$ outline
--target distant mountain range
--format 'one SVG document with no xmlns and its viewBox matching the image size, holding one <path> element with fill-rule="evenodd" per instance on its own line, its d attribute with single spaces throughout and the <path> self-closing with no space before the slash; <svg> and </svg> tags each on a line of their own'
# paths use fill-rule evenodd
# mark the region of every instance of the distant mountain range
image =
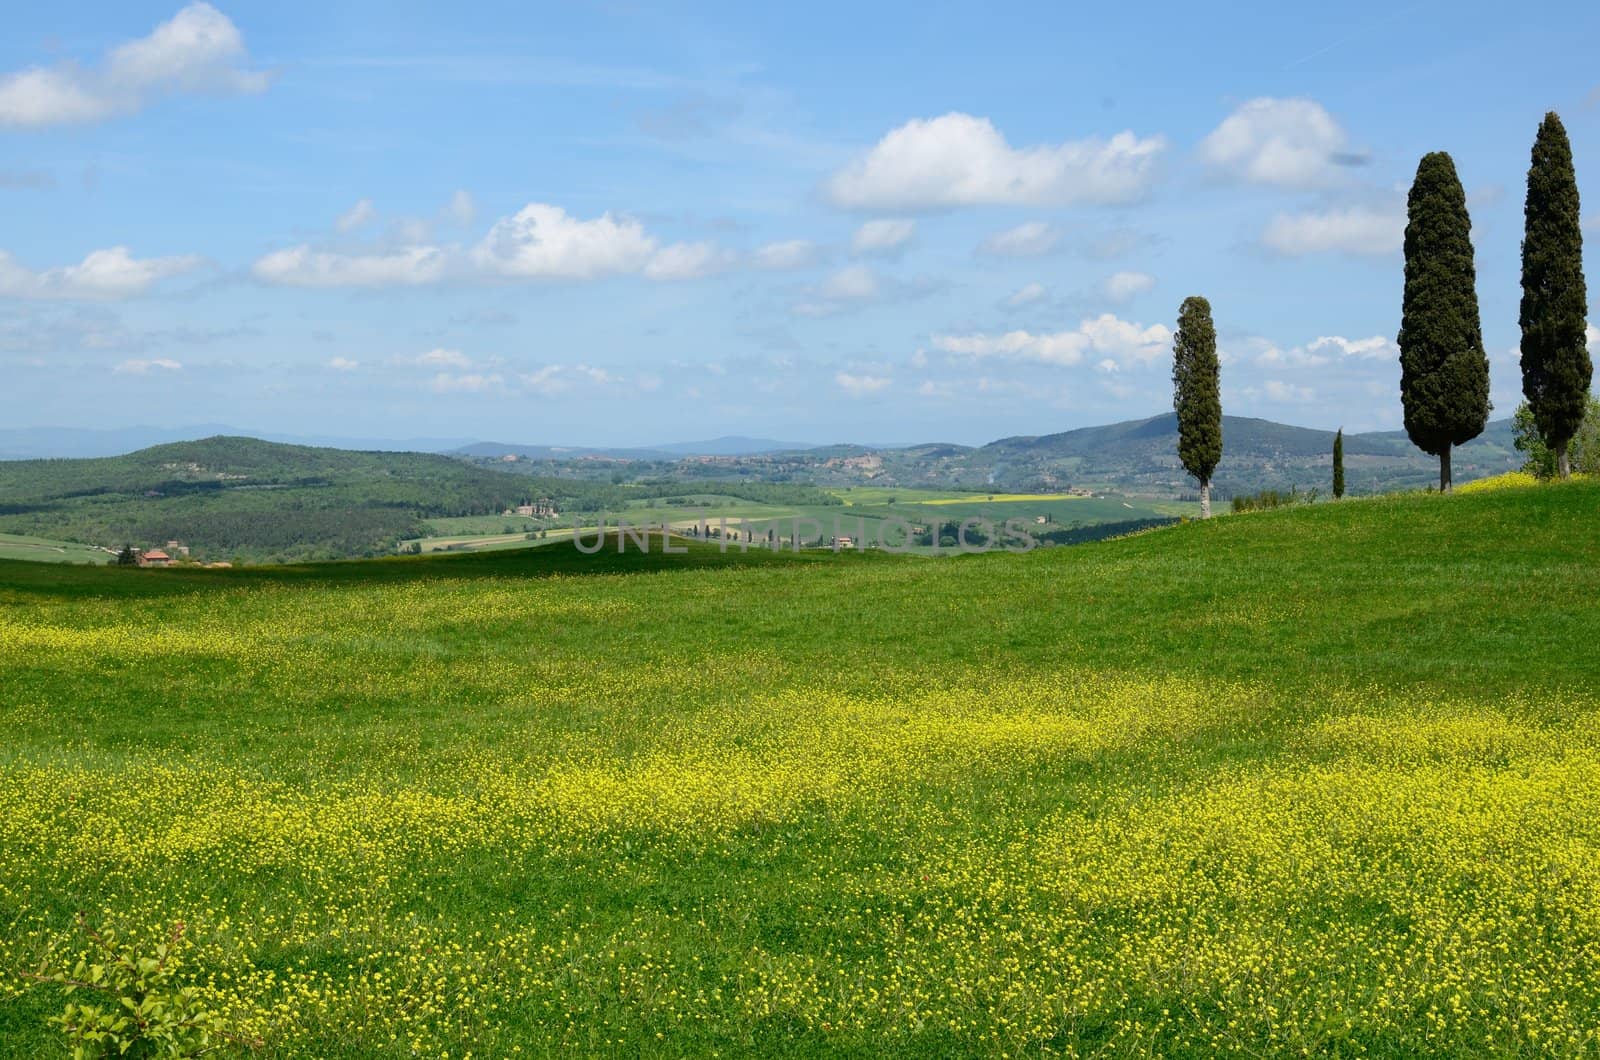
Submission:
<svg viewBox="0 0 1600 1060">
<path fill-rule="evenodd" d="M 581 447 L 419 438 L 400 440 L 259 435 L 264 440 L 359 451 L 440 453 L 482 465 L 515 457 L 519 472 L 561 475 L 611 474 L 620 465 L 649 465 L 649 474 L 690 479 L 745 477 L 767 481 L 810 482 L 826 486 L 867 484 L 1046 491 L 1075 486 L 1175 496 L 1195 488 L 1176 460 L 1176 416 L 1164 415 L 1040 436 L 1009 436 L 978 447 L 939 442 L 900 446 L 820 445 L 758 437 L 734 436 L 642 447 Z M 1325 485 L 1334 433 L 1244 417 L 1224 417 L 1224 456 L 1215 484 L 1221 495 L 1272 487 Z M 240 433 L 221 426 L 185 428 L 67 429 L 0 430 L 0 459 L 112 455 L 199 436 Z M 1436 476 L 1436 460 L 1413 447 L 1402 430 L 1346 436 L 1347 476 L 1352 493 L 1425 486 Z M 1509 420 L 1496 420 L 1454 455 L 1455 474 L 1460 481 L 1521 466 Z"/>
</svg>

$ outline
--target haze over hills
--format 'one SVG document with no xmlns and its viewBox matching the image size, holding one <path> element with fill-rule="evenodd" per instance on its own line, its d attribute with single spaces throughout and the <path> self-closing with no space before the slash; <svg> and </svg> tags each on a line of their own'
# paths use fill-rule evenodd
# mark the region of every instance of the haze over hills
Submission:
<svg viewBox="0 0 1600 1060">
<path fill-rule="evenodd" d="M 1008 436 L 977 447 L 936 441 L 909 445 L 813 444 L 739 435 L 642 447 L 588 447 L 429 439 L 313 439 L 339 449 L 379 453 L 430 452 L 525 475 L 588 478 L 605 475 L 619 481 L 647 476 L 692 481 L 710 478 L 851 485 L 1050 491 L 1076 486 L 1170 497 L 1187 496 L 1194 487 L 1176 460 L 1176 416 L 1168 414 L 1038 436 Z M 1334 432 L 1242 417 L 1224 417 L 1224 456 L 1215 484 L 1220 496 L 1266 488 L 1325 486 Z M 1349 487 L 1355 493 L 1427 486 L 1436 476 L 1436 460 L 1414 447 L 1402 430 L 1347 435 L 1345 446 Z M 62 457 L 100 455 L 149 438 L 211 430 L 207 428 L 131 428 L 118 430 L 14 429 L 0 431 L 0 454 Z M 1509 420 L 1491 421 L 1481 436 L 1455 450 L 1456 475 L 1464 480 L 1521 466 Z M 309 440 L 267 434 L 261 440 L 305 445 Z"/>
<path fill-rule="evenodd" d="M 305 435 L 248 429 L 222 424 L 198 424 L 179 427 L 138 426 L 106 429 L 50 427 L 0 429 L 0 460 L 110 457 L 128 454 L 155 446 L 221 436 L 246 437 L 286 444 L 363 451 L 412 452 L 446 452 L 470 443 L 468 439 L 419 437 L 399 439 L 326 435 Z"/>
</svg>

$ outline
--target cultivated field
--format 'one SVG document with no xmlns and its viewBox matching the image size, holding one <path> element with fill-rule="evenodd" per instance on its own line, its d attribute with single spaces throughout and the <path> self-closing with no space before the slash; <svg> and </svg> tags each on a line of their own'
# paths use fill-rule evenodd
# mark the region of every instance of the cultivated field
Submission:
<svg viewBox="0 0 1600 1060">
<path fill-rule="evenodd" d="M 1600 1036 L 1600 483 L 1348 501 L 1194 523 L 1098 545 L 932 561 L 871 554 L 579 556 L 567 544 L 470 556 L 231 571 L 136 571 L 0 563 L 0 1056 L 49 1056 L 61 992 L 15 974 L 84 949 L 74 912 L 150 951 L 182 921 L 180 979 L 262 1056 L 755 1055 L 976 1055 L 1594 1053 Z"/>
</svg>

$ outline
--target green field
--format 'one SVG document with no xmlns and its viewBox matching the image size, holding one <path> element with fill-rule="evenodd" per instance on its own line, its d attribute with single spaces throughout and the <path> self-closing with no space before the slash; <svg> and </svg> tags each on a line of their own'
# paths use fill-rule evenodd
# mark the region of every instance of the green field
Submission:
<svg viewBox="0 0 1600 1060">
<path fill-rule="evenodd" d="M 9 560 L 14 559 L 61 563 L 91 564 L 103 565 L 115 558 L 107 551 L 82 544 L 14 534 L 0 534 L 0 559 Z"/>
<path fill-rule="evenodd" d="M 252 569 L 143 571 L 0 562 L 0 1057 L 50 1056 L 61 992 L 17 973 L 84 950 L 75 911 L 148 953 L 182 921 L 179 978 L 261 1056 L 749 1055 L 1587 1055 L 1600 1043 L 1600 482 L 1444 496 L 1413 495 L 1291 507 L 1077 547 L 927 561 L 875 553 L 578 555 L 568 544 L 470 555 Z"/>
<path fill-rule="evenodd" d="M 841 505 L 806 505 L 763 503 L 726 495 L 681 493 L 650 499 L 640 499 L 604 513 L 610 526 L 624 519 L 632 526 L 664 524 L 685 532 L 703 520 L 710 525 L 751 526 L 758 536 L 769 526 L 787 541 L 799 521 L 800 533 L 824 544 L 838 536 L 901 548 L 907 526 L 925 528 L 973 519 L 999 526 L 1011 519 L 1031 532 L 1194 514 L 1198 505 L 1119 496 L 1075 497 L 1058 494 L 994 494 L 856 487 L 828 491 L 843 501 Z M 434 534 L 402 544 L 419 543 L 423 551 L 498 549 L 536 543 L 521 540 L 525 531 L 554 525 L 547 540 L 568 536 L 576 523 L 590 530 L 600 513 L 573 513 L 545 522 L 516 517 L 490 516 L 433 519 L 427 524 Z"/>
</svg>

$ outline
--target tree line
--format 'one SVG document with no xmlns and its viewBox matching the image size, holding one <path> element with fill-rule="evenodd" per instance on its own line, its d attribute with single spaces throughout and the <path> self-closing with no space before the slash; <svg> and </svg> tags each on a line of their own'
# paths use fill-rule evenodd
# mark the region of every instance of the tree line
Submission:
<svg viewBox="0 0 1600 1060">
<path fill-rule="evenodd" d="M 1450 154 L 1440 151 L 1423 155 L 1408 195 L 1401 325 L 1398 337 L 1404 426 L 1414 445 L 1439 459 L 1440 492 L 1451 491 L 1451 450 L 1480 435 L 1491 411 L 1489 363 L 1482 340 L 1470 219 L 1463 187 Z M 1519 317 L 1524 410 L 1519 410 L 1519 447 L 1548 462 L 1561 479 L 1570 476 L 1572 443 L 1591 414 L 1592 361 L 1586 346 L 1586 288 L 1583 271 L 1579 196 L 1568 135 L 1557 114 L 1549 112 L 1536 133 L 1527 182 Z M 1210 303 L 1194 295 L 1181 304 L 1174 340 L 1173 382 L 1180 462 L 1200 484 L 1202 518 L 1210 518 L 1210 483 L 1223 452 L 1220 375 Z M 1335 436 L 1333 494 L 1345 493 L 1342 428 Z"/>
</svg>

